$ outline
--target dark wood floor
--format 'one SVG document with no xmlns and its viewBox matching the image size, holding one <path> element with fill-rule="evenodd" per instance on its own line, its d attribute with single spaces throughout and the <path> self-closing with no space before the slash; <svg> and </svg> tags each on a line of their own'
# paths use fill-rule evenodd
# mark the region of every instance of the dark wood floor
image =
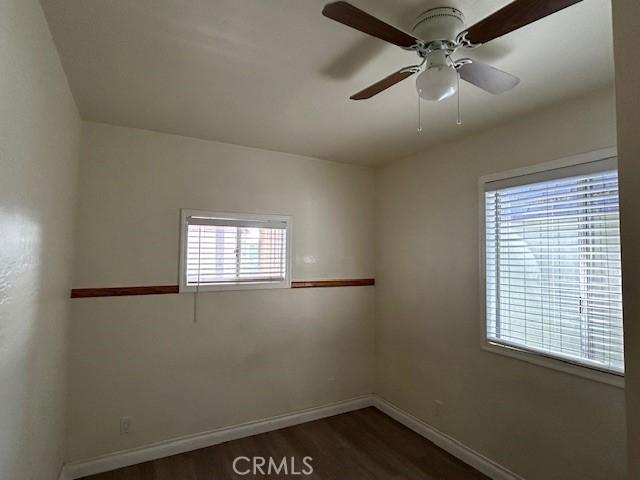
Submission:
<svg viewBox="0 0 640 480">
<path fill-rule="evenodd" d="M 215 480 L 261 478 L 284 478 L 338 480 L 483 480 L 488 478 L 376 409 L 372 407 L 292 427 L 229 442 L 85 478 L 85 480 Z M 278 464 L 286 456 L 291 469 L 291 456 L 295 459 L 295 471 L 300 472 L 305 466 L 302 462 L 304 456 L 312 457 L 313 474 L 307 476 L 299 474 L 295 475 L 289 469 L 289 474 L 267 475 L 267 466 L 263 467 L 264 475 L 250 473 L 244 476 L 234 473 L 232 465 L 234 458 L 239 457 L 273 457 Z M 243 459 L 237 464 L 241 472 L 251 465 Z"/>
</svg>

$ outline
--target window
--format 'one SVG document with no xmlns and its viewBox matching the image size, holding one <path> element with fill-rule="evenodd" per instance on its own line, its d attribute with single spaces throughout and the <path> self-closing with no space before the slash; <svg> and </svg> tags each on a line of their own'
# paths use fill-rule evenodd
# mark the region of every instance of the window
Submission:
<svg viewBox="0 0 640 480">
<path fill-rule="evenodd" d="M 622 376 L 624 371 L 623 342 L 621 262 L 619 227 L 618 179 L 614 158 L 490 181 L 483 183 L 484 207 L 486 322 L 486 340 L 491 344 L 542 355 Z"/>
<path fill-rule="evenodd" d="M 182 243 L 180 291 L 198 291 L 228 289 L 290 287 L 289 264 L 290 238 L 290 218 L 285 216 L 268 215 L 224 214 L 198 211 L 182 210 Z"/>
</svg>

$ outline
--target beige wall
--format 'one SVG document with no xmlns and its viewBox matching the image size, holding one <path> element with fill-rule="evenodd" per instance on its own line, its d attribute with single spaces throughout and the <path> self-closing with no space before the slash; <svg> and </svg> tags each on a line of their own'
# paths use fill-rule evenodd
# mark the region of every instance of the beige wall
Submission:
<svg viewBox="0 0 640 480">
<path fill-rule="evenodd" d="M 617 112 L 619 161 L 621 200 L 621 227 L 623 263 L 626 383 L 626 400 L 627 404 L 629 479 L 640 478 L 640 323 L 638 319 L 640 315 L 640 117 L 640 63 L 636 60 L 640 47 L 640 3 L 636 0 L 614 0 L 613 5 L 614 37 L 616 70 Z"/>
<path fill-rule="evenodd" d="M 67 340 L 68 297 L 71 275 L 75 183 L 80 136 L 80 120 L 39 3 L 35 0 L 3 0 L 0 4 L 0 223 L 0 479 L 56 479 L 64 457 L 64 405 L 66 385 L 65 359 Z"/>
<path fill-rule="evenodd" d="M 388 400 L 529 480 L 620 480 L 624 478 L 624 390 L 479 349 L 481 332 L 478 264 L 478 178 L 483 175 L 616 145 L 614 92 L 607 90 L 562 106 L 536 113 L 502 126 L 392 164 L 380 170 L 377 179 L 377 311 L 375 391 Z"/>
<path fill-rule="evenodd" d="M 616 143 L 613 93 L 606 91 L 390 165 L 378 172 L 377 343 L 375 390 L 384 397 L 530 480 L 624 479 L 624 392 L 620 389 L 479 350 L 477 247 L 477 176 L 566 156 Z M 74 300 L 72 319 L 68 432 L 69 461 L 343 399 L 373 391 L 373 287 L 301 290 L 269 290 L 202 294 L 198 322 L 193 324 L 192 295 L 180 295 Z M 280 153 L 85 122 L 75 281 L 76 287 L 177 283 L 178 216 L 179 207 L 288 214 L 294 215 L 294 280 L 374 276 L 373 176 L 371 170 Z M 7 0 L 0 3 L 0 64 L 5 65 L 0 81 L 0 381 L 0 478 L 56 478 L 64 455 L 67 318 L 76 166 L 81 125 L 38 1 Z M 630 479 L 640 476 L 640 372 L 640 332 L 629 320 L 637 315 L 638 262 L 637 195 L 640 149 L 638 142 L 640 68 L 630 60 L 637 51 L 640 8 L 635 0 L 614 1 L 623 225 Z M 119 435 L 119 418 L 133 416 L 133 432 Z"/>
<path fill-rule="evenodd" d="M 74 460 L 353 397 L 372 392 L 374 286 L 299 290 L 266 290 L 201 293 L 197 323 L 193 323 L 193 294 L 139 297 L 73 300 L 70 409 L 75 413 L 69 419 L 69 457 Z M 79 198 L 78 236 L 75 287 L 177 284 L 178 276 L 179 208 L 283 214 L 293 215 L 293 280 L 373 277 L 373 172 L 369 169 L 269 151 L 93 123 L 84 123 Z M 132 433 L 119 435 L 119 418 L 134 416 Z"/>
</svg>

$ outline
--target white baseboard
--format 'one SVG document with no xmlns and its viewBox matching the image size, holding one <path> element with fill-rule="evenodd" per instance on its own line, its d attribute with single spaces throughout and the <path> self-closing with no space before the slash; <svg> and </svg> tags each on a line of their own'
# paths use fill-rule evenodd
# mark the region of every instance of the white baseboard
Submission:
<svg viewBox="0 0 640 480">
<path fill-rule="evenodd" d="M 525 480 L 519 476 L 461 443 L 399 408 L 378 395 L 364 395 L 352 399 L 259 420 L 182 437 L 128 450 L 124 450 L 82 461 L 66 464 L 60 473 L 59 480 L 72 480 L 132 465 L 194 450 L 237 439 L 288 427 L 331 416 L 373 406 L 494 480 Z"/>
<path fill-rule="evenodd" d="M 58 478 L 58 480 L 72 480 L 67 471 L 66 466 L 67 465 L 63 465 L 60 470 Z"/>
<path fill-rule="evenodd" d="M 326 405 L 307 409 L 201 433 L 172 439 L 142 447 L 115 452 L 111 454 L 71 463 L 65 465 L 60 475 L 60 480 L 73 480 L 83 477 L 194 450 L 237 439 L 271 431 L 367 407 L 372 406 L 372 395 L 364 395 L 355 398 Z"/>
<path fill-rule="evenodd" d="M 422 436 L 441 448 L 487 476 L 494 480 L 524 480 L 523 478 L 475 451 L 458 441 L 389 402 L 378 395 L 372 395 L 373 406 Z"/>
</svg>

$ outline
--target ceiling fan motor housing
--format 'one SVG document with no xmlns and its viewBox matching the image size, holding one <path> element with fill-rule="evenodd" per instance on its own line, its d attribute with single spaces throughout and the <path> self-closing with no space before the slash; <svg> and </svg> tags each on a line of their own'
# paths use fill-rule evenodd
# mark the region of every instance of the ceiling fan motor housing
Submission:
<svg viewBox="0 0 640 480">
<path fill-rule="evenodd" d="M 412 33 L 427 44 L 436 41 L 444 41 L 455 42 L 457 34 L 463 30 L 464 26 L 464 14 L 459 10 L 452 7 L 438 7 L 427 10 L 418 17 L 412 29 Z"/>
</svg>

